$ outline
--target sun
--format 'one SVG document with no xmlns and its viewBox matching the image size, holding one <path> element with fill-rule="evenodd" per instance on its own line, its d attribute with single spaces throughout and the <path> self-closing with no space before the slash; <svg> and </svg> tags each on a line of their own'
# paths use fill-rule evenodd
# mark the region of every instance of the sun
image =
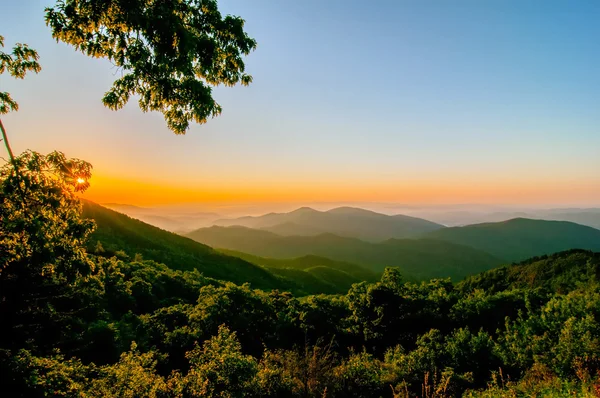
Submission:
<svg viewBox="0 0 600 398">
<path fill-rule="evenodd" d="M 86 180 L 80 177 L 81 178 L 77 178 L 77 180 L 76 180 L 78 184 L 82 184 L 86 182 Z"/>
</svg>

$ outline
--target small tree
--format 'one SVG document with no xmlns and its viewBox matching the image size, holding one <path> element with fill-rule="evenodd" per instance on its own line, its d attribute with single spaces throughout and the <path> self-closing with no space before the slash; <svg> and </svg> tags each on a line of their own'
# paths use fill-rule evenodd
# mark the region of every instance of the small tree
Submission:
<svg viewBox="0 0 600 398">
<path fill-rule="evenodd" d="M 236 397 L 253 396 L 254 389 L 253 384 L 254 378 L 257 372 L 257 364 L 253 357 L 243 354 L 241 345 L 237 340 L 235 332 L 231 332 L 226 326 L 221 326 L 217 335 L 206 341 L 202 347 L 197 346 L 186 355 L 191 365 L 191 369 L 182 380 L 182 392 L 184 396 L 223 397 Z"/>
</svg>

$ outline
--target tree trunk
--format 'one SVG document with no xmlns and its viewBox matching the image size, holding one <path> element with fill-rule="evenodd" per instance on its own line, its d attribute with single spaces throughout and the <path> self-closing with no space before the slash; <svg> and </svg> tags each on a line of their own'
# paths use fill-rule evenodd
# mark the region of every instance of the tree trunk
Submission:
<svg viewBox="0 0 600 398">
<path fill-rule="evenodd" d="M 0 129 L 2 133 L 2 137 L 4 141 L 11 163 L 16 167 L 13 153 L 9 143 L 6 131 L 4 127 L 1 118 L 0 120 Z"/>
</svg>

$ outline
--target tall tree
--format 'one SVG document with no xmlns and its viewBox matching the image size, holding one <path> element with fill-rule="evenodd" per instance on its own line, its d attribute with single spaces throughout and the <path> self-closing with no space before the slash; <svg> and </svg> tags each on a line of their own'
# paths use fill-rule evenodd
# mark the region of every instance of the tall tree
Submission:
<svg viewBox="0 0 600 398">
<path fill-rule="evenodd" d="M 34 342 L 39 346 L 41 341 L 56 341 L 49 330 L 60 332 L 58 325 L 67 317 L 59 308 L 64 307 L 76 284 L 91 273 L 93 266 L 84 249 L 83 244 L 93 229 L 94 223 L 81 217 L 81 204 L 75 192 L 86 190 L 91 173 L 91 164 L 75 159 L 67 159 L 62 153 L 54 152 L 46 156 L 33 152 L 26 152 L 0 168 L 0 320 L 0 334 L 4 337 L 0 343 L 0 350 L 24 346 L 24 342 Z M 58 326 L 49 329 L 50 324 Z"/>
</svg>

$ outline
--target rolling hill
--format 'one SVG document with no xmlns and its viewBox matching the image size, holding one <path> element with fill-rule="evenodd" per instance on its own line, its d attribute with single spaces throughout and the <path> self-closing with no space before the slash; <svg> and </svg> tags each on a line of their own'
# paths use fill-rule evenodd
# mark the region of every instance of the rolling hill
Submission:
<svg viewBox="0 0 600 398">
<path fill-rule="evenodd" d="M 524 260 L 531 257 L 544 255 L 571 249 L 580 249 L 600 251 L 600 230 L 570 222 L 558 221 L 535 220 L 522 218 L 516 218 L 508 221 L 493 223 L 487 223 L 441 229 L 428 233 L 424 237 L 428 239 L 440 240 L 463 245 L 487 252 L 495 256 L 511 262 Z"/>
<path fill-rule="evenodd" d="M 272 213 L 257 217 L 244 217 L 233 219 L 224 219 L 215 221 L 214 224 L 220 226 L 242 226 L 257 229 L 261 229 L 286 236 L 312 236 L 324 233 L 330 233 L 345 237 L 352 237 L 373 242 L 377 242 L 392 238 L 406 238 L 413 237 L 442 228 L 443 226 L 423 219 L 401 215 L 391 216 L 357 208 L 342 207 L 323 212 L 306 207 L 287 213 Z"/>
<path fill-rule="evenodd" d="M 206 276 L 218 279 L 241 283 L 249 282 L 253 287 L 265 289 L 281 288 L 293 288 L 290 284 L 273 275 L 263 268 L 236 257 L 229 256 L 218 252 L 209 247 L 192 240 L 158 228 L 88 201 L 83 201 L 83 217 L 95 220 L 97 227 L 89 241 L 90 247 L 94 247 L 99 240 L 107 252 L 123 251 L 131 257 L 138 253 L 142 255 L 144 259 L 160 262 L 174 269 L 187 270 L 197 269 Z"/>
<path fill-rule="evenodd" d="M 266 231 L 237 226 L 229 227 L 214 227 L 198 229 L 186 236 L 214 247 L 245 252 L 258 256 L 284 259 L 309 255 L 321 256 L 340 261 L 357 264 L 379 273 L 387 266 L 399 267 L 406 276 L 419 279 L 452 277 L 455 281 L 468 275 L 483 271 L 502 264 L 503 260 L 482 251 L 454 243 L 427 239 L 392 239 L 379 243 L 366 242 L 355 238 L 342 237 L 332 234 L 323 234 L 315 236 L 282 236 Z"/>
<path fill-rule="evenodd" d="M 379 280 L 381 276 L 380 273 L 374 272 L 362 266 L 347 262 L 334 260 L 329 258 L 313 255 L 307 255 L 290 259 L 270 258 L 257 256 L 233 250 L 222 249 L 221 252 L 232 256 L 241 258 L 248 262 L 270 268 L 291 268 L 303 270 L 310 269 L 316 267 L 326 267 L 341 271 L 348 274 L 361 281 L 369 281 L 374 282 Z"/>
<path fill-rule="evenodd" d="M 346 293 L 352 284 L 364 281 L 375 282 L 379 280 L 382 275 L 359 265 L 318 256 L 309 255 L 291 259 L 281 259 L 261 257 L 237 251 L 222 249 L 222 253 L 241 258 L 251 263 L 265 267 L 274 274 L 290 279 L 301 287 L 304 291 L 322 293 Z"/>
</svg>

